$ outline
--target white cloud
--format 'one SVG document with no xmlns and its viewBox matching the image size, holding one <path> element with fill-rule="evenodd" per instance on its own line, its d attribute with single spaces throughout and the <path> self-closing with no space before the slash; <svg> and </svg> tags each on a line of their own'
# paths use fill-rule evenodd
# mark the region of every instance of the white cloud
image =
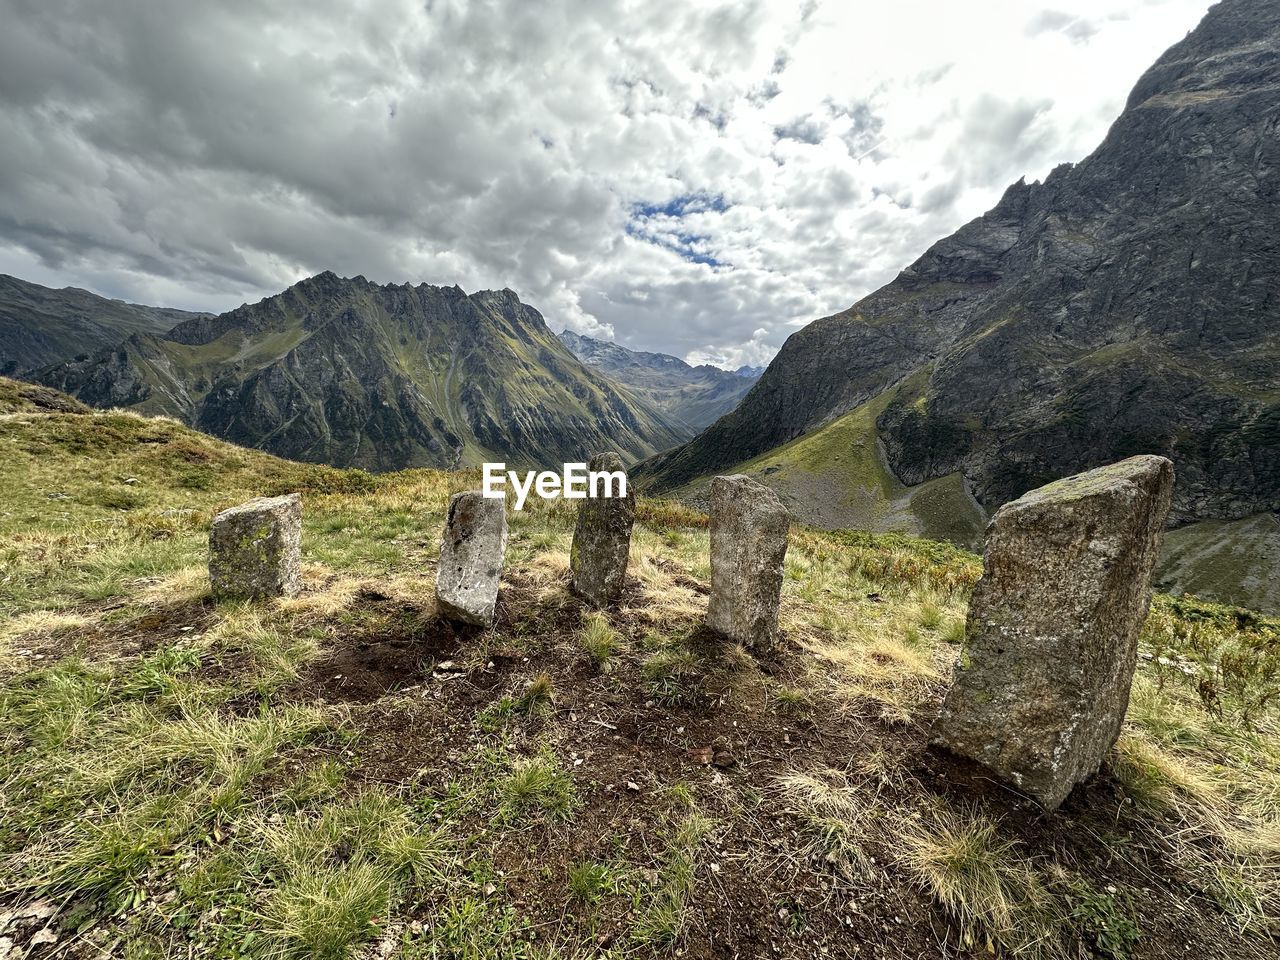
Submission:
<svg viewBox="0 0 1280 960">
<path fill-rule="evenodd" d="M 1009 182 L 1085 156 L 1100 140 L 1141 71 L 1203 16 L 1210 0 L 1073 0 L 1071 11 L 1014 0 L 963 6 L 946 0 L 900 0 L 898 4 L 599 0 L 594 3 L 437 0 L 279 0 L 267 5 L 225 0 L 175 7 L 166 0 L 0 0 L 0 268 L 44 283 L 74 283 L 114 296 L 199 309 L 226 309 L 324 269 L 380 280 L 514 288 L 552 323 L 628 344 L 733 365 L 765 361 L 798 324 L 837 311 L 891 278 L 934 241 L 992 205 Z"/>
<path fill-rule="evenodd" d="M 777 350 L 769 344 L 772 332 L 769 328 L 761 327 L 753 332 L 750 340 L 744 343 L 730 346 L 707 345 L 703 348 L 691 351 L 685 358 L 688 363 L 695 365 L 710 364 L 734 371 L 741 366 L 765 366 Z"/>
</svg>

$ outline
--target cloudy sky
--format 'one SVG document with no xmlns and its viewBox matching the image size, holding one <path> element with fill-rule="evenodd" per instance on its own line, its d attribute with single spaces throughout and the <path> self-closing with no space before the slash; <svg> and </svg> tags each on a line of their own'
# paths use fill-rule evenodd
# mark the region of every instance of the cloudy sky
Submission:
<svg viewBox="0 0 1280 960">
<path fill-rule="evenodd" d="M 0 0 L 0 270 L 53 286 L 73 285 L 140 302 L 218 311 L 259 299 L 323 268 L 380 281 L 514 288 L 553 325 L 722 365 L 765 361 L 797 326 L 845 307 L 891 278 L 936 240 L 991 206 L 1010 182 L 1086 156 L 1101 139 L 1140 73 L 1200 20 L 1211 0 L 896 0 L 895 4 L 857 0 L 476 0 Z"/>
</svg>

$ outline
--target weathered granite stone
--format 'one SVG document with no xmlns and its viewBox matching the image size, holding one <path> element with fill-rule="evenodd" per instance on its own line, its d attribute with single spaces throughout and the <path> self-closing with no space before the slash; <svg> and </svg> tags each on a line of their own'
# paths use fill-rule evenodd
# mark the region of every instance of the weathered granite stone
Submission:
<svg viewBox="0 0 1280 960">
<path fill-rule="evenodd" d="M 711 485 L 710 524 L 711 593 L 707 617 L 707 626 L 728 638 L 747 646 L 766 648 L 773 644 L 777 635 L 779 603 L 789 526 L 789 513 L 771 489 L 743 475 L 713 477 Z"/>
<path fill-rule="evenodd" d="M 219 513 L 212 523 L 209 539 L 209 573 L 212 592 L 216 598 L 257 599 L 276 596 L 294 596 L 300 587 L 301 497 L 297 493 L 273 498 L 258 498 Z"/>
<path fill-rule="evenodd" d="M 1174 479 L 1172 462 L 1160 456 L 1141 456 L 1061 480 L 1031 492 L 1001 508 L 989 524 L 983 576 L 974 589 L 967 622 L 966 645 L 934 731 L 934 742 L 983 764 L 1052 810 L 1058 807 L 1074 786 L 1094 774 L 1119 736 L 1136 664 L 1137 639 L 1149 608 L 1151 574 L 1170 507 Z"/>
<path fill-rule="evenodd" d="M 507 541 L 507 523 L 504 499 L 486 498 L 478 490 L 454 494 L 449 503 L 446 525 L 443 535 L 437 572 L 436 596 L 441 612 L 450 619 L 467 624 L 487 626 L 493 622 Z"/>
<path fill-rule="evenodd" d="M 628 483 L 627 495 L 610 497 L 589 497 L 580 506 L 575 527 L 571 551 L 571 585 L 573 592 L 593 606 L 602 607 L 615 603 L 621 598 L 627 566 L 635 511 L 634 495 Z M 588 472 L 621 472 L 625 469 L 621 459 L 615 452 L 595 455 L 588 463 Z"/>
</svg>

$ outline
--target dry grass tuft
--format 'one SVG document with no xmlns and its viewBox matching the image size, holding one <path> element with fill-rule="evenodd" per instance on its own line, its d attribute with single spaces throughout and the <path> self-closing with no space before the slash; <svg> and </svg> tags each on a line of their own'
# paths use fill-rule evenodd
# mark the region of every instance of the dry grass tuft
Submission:
<svg viewBox="0 0 1280 960">
<path fill-rule="evenodd" d="M 845 773 L 829 769 L 791 773 L 778 779 L 778 788 L 787 810 L 798 819 L 805 840 L 800 852 L 805 856 L 835 871 L 848 881 L 862 881 L 876 875 L 875 859 L 871 852 L 883 830 L 884 809 L 880 806 L 876 789 L 867 789 L 869 783 L 851 781 Z"/>
<path fill-rule="evenodd" d="M 806 648 L 835 667 L 839 678 L 832 690 L 833 697 L 854 709 L 868 703 L 875 706 L 883 719 L 890 722 L 910 723 L 921 708 L 932 701 L 942 689 L 944 677 L 936 656 L 929 650 L 893 637 L 863 640 L 856 634 L 837 640 L 802 641 Z"/>
<path fill-rule="evenodd" d="M 1057 904 L 1030 863 L 1017 853 L 1012 841 L 1000 838 L 996 824 L 976 812 L 942 808 L 903 817 L 890 826 L 895 843 L 891 850 L 896 862 L 919 886 L 937 900 L 958 924 L 962 947 L 1020 955 L 1056 956 L 1060 951 L 1061 919 Z"/>
</svg>

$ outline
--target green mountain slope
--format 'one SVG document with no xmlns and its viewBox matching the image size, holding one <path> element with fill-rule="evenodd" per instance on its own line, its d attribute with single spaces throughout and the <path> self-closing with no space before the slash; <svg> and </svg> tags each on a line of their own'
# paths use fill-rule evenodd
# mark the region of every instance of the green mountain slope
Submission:
<svg viewBox="0 0 1280 960">
<path fill-rule="evenodd" d="M 217 317 L 190 320 L 164 335 L 138 335 L 90 359 L 46 368 L 36 378 L 93 405 L 126 407 L 147 413 L 169 415 L 217 436 L 299 460 L 383 470 L 417 466 L 458 467 L 496 460 L 531 466 L 582 460 L 597 450 L 612 449 L 633 460 L 677 443 L 679 430 L 646 401 L 582 365 L 548 329 L 540 314 L 507 290 L 466 294 L 456 287 L 384 286 L 325 273 L 301 282 L 281 294 Z"/>
<path fill-rule="evenodd" d="M 846 529 L 903 534 L 948 542 L 970 549 L 981 549 L 988 514 L 968 491 L 959 472 L 907 487 L 892 472 L 875 428 L 876 420 L 896 394 L 896 388 L 807 435 L 750 460 L 729 466 L 723 472 L 747 474 L 775 490 L 798 521 L 828 530 Z M 1280 614 L 1280 516 L 1269 512 L 1234 521 L 1202 521 L 1168 531 L 1154 577 L 1157 587 L 1175 595 L 1190 594 L 1260 610 L 1270 614 Z M 666 493 L 703 510 L 709 499 L 710 478 L 701 478 Z"/>
<path fill-rule="evenodd" d="M 162 334 L 180 323 L 204 315 L 185 311 L 144 306 L 107 299 L 77 288 L 52 289 L 0 273 L 0 375 L 25 374 L 42 367 L 93 353 L 115 344 L 133 334 Z"/>
<path fill-rule="evenodd" d="M 579 335 L 567 330 L 559 334 L 560 339 L 580 360 L 645 398 L 671 420 L 684 428 L 684 439 L 688 439 L 734 408 L 759 377 L 759 371 L 745 368 L 733 373 L 710 365 L 693 366 L 675 357 L 657 353 L 633 351 L 617 344 Z"/>
<path fill-rule="evenodd" d="M 1230 599 L 1270 613 L 1280 614 L 1280 515 L 1268 513 L 1233 521 L 1205 521 L 1168 532 L 1163 556 L 1154 580 L 1159 588 L 1176 594 L 1189 593 L 1207 597 Z"/>
<path fill-rule="evenodd" d="M 904 486 L 889 469 L 875 429 L 876 420 L 894 396 L 896 388 L 811 433 L 760 456 L 725 469 L 725 473 L 745 473 L 773 488 L 798 520 L 826 529 L 848 528 L 881 532 L 894 532 L 947 541 L 971 548 L 980 545 L 988 516 L 966 491 L 960 474 L 947 475 L 913 487 Z M 709 496 L 709 477 L 670 491 L 671 495 L 703 507 Z"/>
</svg>

